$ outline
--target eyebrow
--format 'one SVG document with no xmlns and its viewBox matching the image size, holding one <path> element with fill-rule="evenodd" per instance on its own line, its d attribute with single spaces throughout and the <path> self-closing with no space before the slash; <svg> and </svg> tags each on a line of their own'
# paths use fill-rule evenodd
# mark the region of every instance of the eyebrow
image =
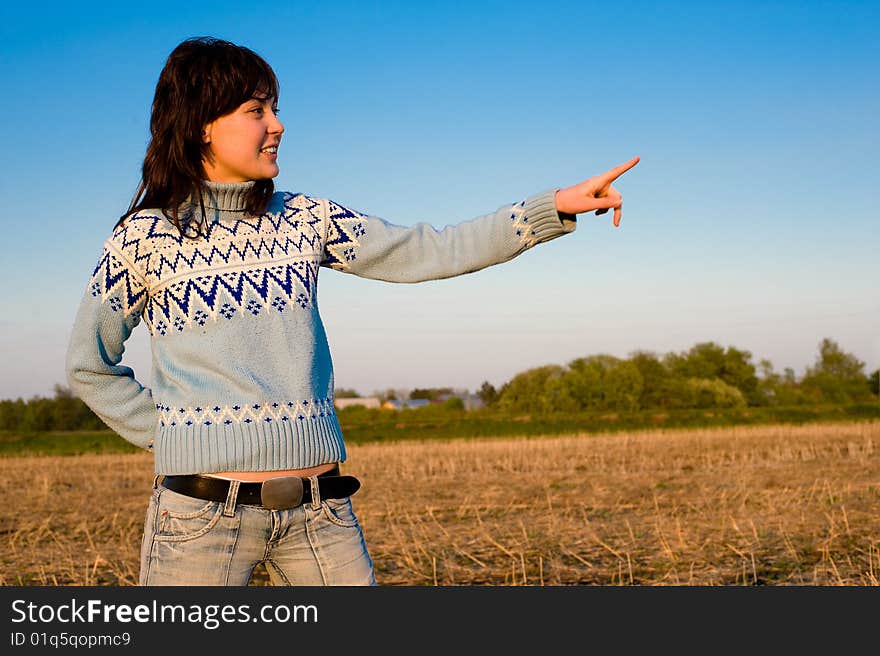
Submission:
<svg viewBox="0 0 880 656">
<path fill-rule="evenodd" d="M 256 101 L 260 103 L 270 101 L 273 103 L 277 102 L 278 99 L 271 96 L 267 94 L 265 95 L 255 95 L 257 94 L 251 96 L 250 100 Z"/>
</svg>

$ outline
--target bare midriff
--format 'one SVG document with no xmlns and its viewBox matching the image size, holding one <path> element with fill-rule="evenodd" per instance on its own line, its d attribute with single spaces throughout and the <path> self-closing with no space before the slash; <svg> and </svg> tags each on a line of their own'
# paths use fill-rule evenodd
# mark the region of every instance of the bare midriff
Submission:
<svg viewBox="0 0 880 656">
<path fill-rule="evenodd" d="M 270 471 L 230 472 L 214 472 L 203 474 L 207 476 L 253 482 L 262 482 L 272 478 L 284 476 L 295 476 L 303 478 L 319 475 L 336 467 L 338 463 L 327 463 L 313 467 L 301 469 Z"/>
</svg>

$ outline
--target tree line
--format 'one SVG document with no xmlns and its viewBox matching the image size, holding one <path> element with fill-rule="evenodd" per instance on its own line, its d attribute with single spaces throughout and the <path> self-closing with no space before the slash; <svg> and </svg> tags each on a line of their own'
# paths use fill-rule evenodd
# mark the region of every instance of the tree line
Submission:
<svg viewBox="0 0 880 656">
<path fill-rule="evenodd" d="M 751 406 L 795 406 L 841 404 L 877 401 L 880 396 L 880 369 L 867 376 L 864 363 L 845 351 L 833 340 L 826 338 L 820 343 L 815 363 L 798 379 L 790 367 L 778 374 L 768 359 L 753 365 L 750 352 L 709 342 L 697 344 L 687 351 L 660 355 L 638 350 L 625 359 L 603 354 L 578 358 L 565 365 L 547 365 L 520 372 L 498 390 L 486 381 L 477 393 L 487 406 L 502 412 L 551 414 L 603 410 L 624 412 L 653 409 L 732 408 Z M 26 434 L 57 430 L 102 430 L 104 423 L 64 385 L 54 385 L 54 398 L 34 397 L 26 401 L 22 399 L 0 401 L 0 430 Z M 409 393 L 411 398 L 432 398 L 452 392 L 452 388 L 424 388 Z M 357 395 L 355 391 L 339 389 L 340 397 Z"/>
<path fill-rule="evenodd" d="M 820 343 L 816 360 L 798 381 L 792 368 L 777 374 L 769 360 L 763 359 L 755 366 L 750 352 L 732 347 L 725 348 L 713 342 L 700 343 L 681 353 L 670 352 L 662 357 L 650 352 L 638 351 L 625 359 L 607 355 L 597 355 L 575 359 L 565 366 L 552 364 L 535 368 L 519 373 L 497 390 L 488 382 L 483 383 L 478 395 L 489 406 L 508 411 L 541 413 L 578 412 L 595 410 L 632 411 L 652 409 L 729 408 L 752 406 L 793 406 L 871 402 L 880 396 L 880 369 L 869 375 L 864 374 L 865 363 L 843 350 L 834 340 L 826 338 Z"/>
</svg>

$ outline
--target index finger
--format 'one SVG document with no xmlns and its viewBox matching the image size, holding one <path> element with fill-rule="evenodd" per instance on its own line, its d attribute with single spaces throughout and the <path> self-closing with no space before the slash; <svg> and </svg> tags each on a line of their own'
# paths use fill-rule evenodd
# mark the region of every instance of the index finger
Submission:
<svg viewBox="0 0 880 656">
<path fill-rule="evenodd" d="M 603 174 L 599 176 L 600 180 L 606 184 L 608 184 L 633 167 L 640 161 L 640 157 L 637 156 L 631 160 L 619 166 L 615 167 Z"/>
</svg>

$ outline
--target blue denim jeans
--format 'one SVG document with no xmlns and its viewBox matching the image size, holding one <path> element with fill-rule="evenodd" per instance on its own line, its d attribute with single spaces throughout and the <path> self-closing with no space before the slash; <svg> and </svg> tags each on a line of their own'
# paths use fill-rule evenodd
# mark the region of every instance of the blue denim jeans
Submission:
<svg viewBox="0 0 880 656">
<path fill-rule="evenodd" d="M 273 585 L 319 586 L 324 585 L 375 585 L 373 566 L 350 499 L 322 499 L 317 495 L 308 503 L 292 509 L 276 510 L 236 503 L 236 486 L 232 485 L 226 502 L 208 501 L 180 494 L 155 483 L 147 509 L 141 553 L 139 586 L 188 585 L 246 586 L 257 564 L 264 561 Z"/>
</svg>

